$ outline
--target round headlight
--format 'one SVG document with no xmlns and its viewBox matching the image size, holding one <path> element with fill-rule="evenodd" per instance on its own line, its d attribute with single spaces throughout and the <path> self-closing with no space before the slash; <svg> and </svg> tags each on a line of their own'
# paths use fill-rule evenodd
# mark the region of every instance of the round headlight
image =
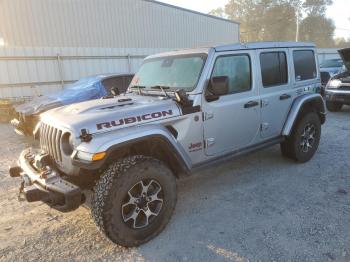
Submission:
<svg viewBox="0 0 350 262">
<path fill-rule="evenodd" d="M 329 89 L 327 88 L 333 89 L 331 88 L 335 89 L 333 88 L 339 88 L 341 84 L 341 81 L 337 79 L 333 79 L 335 80 L 330 80 L 327 85 L 326 88 Z"/>
</svg>

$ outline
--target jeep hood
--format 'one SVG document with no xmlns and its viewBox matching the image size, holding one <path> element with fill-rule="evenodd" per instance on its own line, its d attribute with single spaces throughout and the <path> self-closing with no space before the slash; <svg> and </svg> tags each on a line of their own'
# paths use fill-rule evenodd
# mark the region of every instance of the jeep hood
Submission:
<svg viewBox="0 0 350 262">
<path fill-rule="evenodd" d="M 342 49 L 338 50 L 338 52 L 340 55 L 342 59 L 347 70 L 350 71 L 350 48 L 344 48 L 346 49 Z"/>
<path fill-rule="evenodd" d="M 47 124 L 71 130 L 78 137 L 82 129 L 86 129 L 87 133 L 94 134 L 101 132 L 111 131 L 119 129 L 152 122 L 159 121 L 169 118 L 178 116 L 182 113 L 174 100 L 162 97 L 144 96 L 133 94 L 129 94 L 113 98 L 92 100 L 85 102 L 70 105 L 50 110 L 41 115 L 41 121 Z"/>
</svg>

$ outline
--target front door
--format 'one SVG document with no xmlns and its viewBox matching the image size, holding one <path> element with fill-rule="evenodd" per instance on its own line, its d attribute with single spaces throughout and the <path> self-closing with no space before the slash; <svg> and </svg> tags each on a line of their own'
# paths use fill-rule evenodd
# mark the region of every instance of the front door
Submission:
<svg viewBox="0 0 350 262">
<path fill-rule="evenodd" d="M 237 150 L 251 144 L 259 134 L 260 120 L 260 101 L 257 89 L 255 83 L 255 78 L 253 72 L 254 66 L 252 62 L 254 53 L 253 51 L 247 51 L 243 52 L 230 52 L 216 55 L 212 71 L 209 77 L 227 76 L 229 81 L 229 87 L 228 94 L 221 96 L 214 100 L 208 99 L 208 87 L 206 90 L 203 103 L 204 125 L 204 137 L 207 155 L 218 155 Z"/>
</svg>

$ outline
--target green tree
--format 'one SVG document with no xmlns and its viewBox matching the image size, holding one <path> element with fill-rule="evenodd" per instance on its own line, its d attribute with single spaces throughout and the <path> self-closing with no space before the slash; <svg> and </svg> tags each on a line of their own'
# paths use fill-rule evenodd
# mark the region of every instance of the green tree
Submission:
<svg viewBox="0 0 350 262">
<path fill-rule="evenodd" d="M 327 18 L 321 15 L 310 15 L 303 19 L 300 25 L 300 41 L 310 41 L 315 43 L 319 47 L 323 48 L 330 47 L 334 47 L 334 40 L 333 38 L 335 27 L 333 20 Z"/>
<path fill-rule="evenodd" d="M 326 18 L 325 15 L 327 6 L 331 4 L 333 0 L 230 0 L 226 5 L 224 9 L 215 9 L 210 13 L 231 19 L 240 22 L 241 37 L 241 41 L 245 42 L 252 41 L 294 41 L 296 37 L 300 40 L 314 41 L 319 46 L 332 46 L 334 42 L 332 39 L 335 27 L 332 20 Z"/>
<path fill-rule="evenodd" d="M 283 4 L 271 7 L 267 9 L 264 15 L 262 24 L 265 29 L 263 35 L 263 40 L 268 41 L 289 41 L 295 39 L 296 29 L 296 16 L 294 7 L 288 3 L 283 3 Z"/>
<path fill-rule="evenodd" d="M 342 37 L 341 38 L 337 38 L 333 41 L 335 41 L 335 47 L 340 48 L 349 48 L 350 46 L 350 38 L 346 39 Z"/>
<path fill-rule="evenodd" d="M 224 16 L 224 12 L 223 8 L 219 7 L 219 8 L 214 9 L 209 12 L 208 14 L 211 15 L 223 18 Z"/>
</svg>

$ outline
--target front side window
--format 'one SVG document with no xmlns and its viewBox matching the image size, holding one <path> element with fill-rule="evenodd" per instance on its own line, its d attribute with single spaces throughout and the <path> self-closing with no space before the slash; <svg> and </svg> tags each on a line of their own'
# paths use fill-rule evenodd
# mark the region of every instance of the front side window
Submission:
<svg viewBox="0 0 350 262">
<path fill-rule="evenodd" d="M 264 87 L 269 87 L 282 85 L 288 83 L 288 70 L 285 52 L 266 52 L 260 54 L 260 61 L 262 80 Z"/>
<path fill-rule="evenodd" d="M 139 86 L 152 89 L 152 87 L 159 86 L 166 87 L 172 90 L 183 89 L 188 92 L 193 90 L 196 86 L 206 59 L 207 54 L 192 54 L 190 55 L 182 55 L 162 57 L 148 60 L 146 60 L 132 80 L 130 87 Z"/>
<path fill-rule="evenodd" d="M 213 70 L 212 77 L 227 76 L 229 80 L 229 87 L 228 94 L 231 94 L 243 92 L 251 90 L 251 72 L 250 59 L 248 55 L 242 54 L 243 55 L 238 55 L 222 56 L 217 58 Z"/>
<path fill-rule="evenodd" d="M 314 52 L 311 50 L 295 50 L 294 52 L 293 50 L 293 55 L 295 74 L 295 80 L 297 81 L 301 81 L 311 79 L 313 79 L 317 77 L 316 63 L 315 60 Z"/>
</svg>

